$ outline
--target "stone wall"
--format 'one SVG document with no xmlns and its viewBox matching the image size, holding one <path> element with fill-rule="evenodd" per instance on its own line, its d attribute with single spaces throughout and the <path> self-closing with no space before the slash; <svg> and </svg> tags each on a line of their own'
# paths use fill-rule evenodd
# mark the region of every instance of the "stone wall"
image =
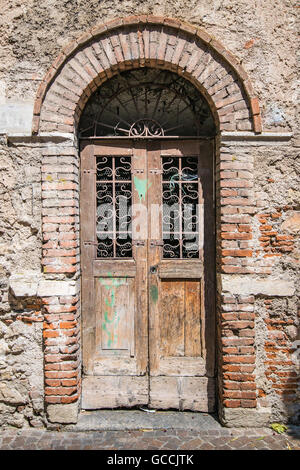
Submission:
<svg viewBox="0 0 300 470">
<path fill-rule="evenodd" d="M 193 0 L 161 1 L 135 0 L 104 0 L 99 7 L 99 1 L 79 0 L 44 0 L 40 2 L 29 0 L 21 4 L 16 0 L 10 0 L 0 19 L 1 37 L 0 67 L 2 72 L 0 83 L 0 123 L 9 121 L 11 127 L 14 118 L 6 110 L 8 105 L 19 105 L 22 109 L 18 113 L 18 117 L 26 115 L 25 106 L 32 106 L 38 85 L 54 60 L 65 46 L 97 24 L 118 17 L 125 17 L 130 15 L 149 14 L 172 17 L 201 27 L 218 40 L 240 60 L 245 70 L 249 75 L 253 86 L 260 99 L 264 121 L 264 129 L 290 130 L 298 128 L 298 119 L 295 109 L 296 91 L 297 9 L 295 0 L 257 0 L 251 9 L 247 0 Z"/>
<path fill-rule="evenodd" d="M 255 254 L 259 264 L 265 259 L 266 267 L 266 274 L 270 273 L 272 278 L 280 278 L 294 284 L 296 289 L 287 296 L 279 289 L 268 296 L 256 295 L 255 308 L 258 314 L 256 321 L 257 338 L 256 345 L 258 353 L 256 365 L 257 369 L 258 403 L 264 406 L 271 406 L 273 420 L 281 420 L 288 414 L 295 423 L 300 421 L 299 378 L 299 347 L 300 343 L 299 310 L 299 235 L 300 231 L 299 188 L 297 181 L 299 173 L 299 161 L 297 149 L 292 142 L 290 147 L 286 145 L 263 147 L 256 148 L 255 157 L 255 185 L 257 210 L 255 228 Z"/>
<path fill-rule="evenodd" d="M 243 408 L 253 409 L 253 422 L 259 422 L 269 413 L 272 420 L 285 420 L 287 416 L 296 423 L 299 419 L 299 365 L 297 349 L 299 344 L 299 321 L 297 317 L 297 301 L 300 293 L 296 289 L 299 272 L 299 209 L 295 176 L 298 172 L 297 150 L 293 148 L 293 142 L 256 140 L 239 142 L 230 136 L 224 138 L 220 150 L 220 180 L 217 185 L 220 189 L 220 198 L 217 211 L 220 229 L 217 238 L 218 256 L 217 260 L 221 267 L 218 277 L 219 307 L 218 324 L 219 346 L 219 393 L 223 398 L 225 406 L 222 416 L 224 422 L 241 425 L 252 420 Z"/>
<path fill-rule="evenodd" d="M 1 171 L 0 182 L 1 215 L 0 274 L 1 301 L 0 310 L 0 426 L 6 424 L 18 427 L 27 426 L 39 426 L 43 424 L 43 409 L 44 411 L 42 332 L 42 325 L 41 304 L 30 288 L 30 284 L 23 285 L 21 291 L 14 292 L 9 289 L 9 282 L 12 275 L 17 275 L 24 281 L 24 274 L 30 269 L 33 274 L 40 272 L 41 258 L 41 157 L 39 149 L 24 145 L 17 147 L 13 145 L 8 146 L 6 141 L 2 138 L 0 150 Z"/>
<path fill-rule="evenodd" d="M 219 299 L 223 311 L 219 313 L 219 340 L 220 392 L 225 404 L 222 420 L 230 425 L 250 425 L 252 411 L 254 424 L 259 422 L 259 416 L 267 415 L 270 420 L 299 420 L 298 360 L 297 349 L 300 343 L 299 322 L 297 315 L 297 268 L 299 260 L 299 195 L 297 184 L 298 169 L 296 140 L 299 124 L 295 109 L 296 87 L 296 2 L 284 0 L 257 0 L 253 9 L 246 0 L 174 1 L 102 1 L 100 8 L 97 1 L 28 0 L 21 4 L 15 0 L 10 0 L 0 19 L 0 130 L 1 136 L 0 159 L 1 240 L 0 247 L 0 425 L 25 426 L 42 426 L 55 419 L 62 394 L 57 395 L 52 386 L 70 388 L 65 404 L 72 405 L 80 384 L 78 351 L 71 339 L 63 351 L 52 333 L 60 322 L 66 322 L 66 330 L 72 330 L 72 321 L 77 320 L 77 294 L 71 298 L 66 294 L 70 286 L 60 295 L 51 293 L 38 295 L 38 286 L 46 280 L 76 282 L 77 270 L 64 275 L 55 270 L 42 273 L 42 180 L 44 185 L 43 216 L 50 233 L 58 233 L 53 217 L 72 217 L 71 225 L 78 229 L 76 214 L 56 214 L 46 205 L 61 177 L 66 178 L 62 166 L 58 172 L 46 170 L 47 161 L 55 158 L 50 149 L 54 142 L 30 137 L 35 94 L 51 64 L 63 48 L 95 25 L 113 18 L 139 14 L 152 14 L 171 17 L 200 26 L 233 53 L 245 70 L 260 101 L 264 132 L 290 132 L 294 139 L 255 139 L 248 136 L 242 144 L 225 135 L 222 141 L 224 160 L 234 162 L 223 186 L 219 190 L 229 209 L 228 213 L 219 214 L 221 226 L 218 237 L 223 267 L 219 274 Z M 238 223 L 229 198 L 253 198 L 247 205 L 251 211 L 240 214 Z M 48 241 L 44 240 L 44 267 L 55 254 L 50 235 Z M 55 364 L 68 359 L 75 363 L 70 376 L 57 370 Z M 234 166 L 238 161 L 251 166 L 251 175 L 245 175 L 249 168 L 240 168 L 245 176 L 238 175 Z M 44 401 L 45 391 L 49 405 L 54 406 L 45 413 Z M 246 184 L 237 187 L 235 180 L 241 178 Z M 76 250 L 71 268 L 78 263 Z M 43 350 L 48 349 L 45 368 Z M 63 415 L 59 421 L 75 419 Z M 76 186 L 76 176 L 69 181 Z M 246 358 L 242 365 L 240 359 L 239 354 Z M 71 332 L 78 339 L 79 331 Z"/>
<path fill-rule="evenodd" d="M 8 141 L 3 135 L 1 141 L 1 175 L 0 184 L 1 218 L 0 284 L 1 288 L 0 323 L 0 426 L 5 425 L 17 427 L 30 426 L 39 427 L 50 424 L 56 403 L 60 403 L 59 390 L 63 390 L 63 403 L 72 405 L 79 398 L 74 392 L 80 377 L 80 362 L 79 351 L 80 345 L 79 330 L 73 328 L 77 313 L 78 296 L 74 295 L 78 288 L 75 280 L 64 281 L 58 266 L 53 272 L 50 262 L 47 270 L 47 255 L 55 251 L 56 238 L 65 244 L 64 249 L 71 250 L 74 243 L 72 228 L 75 224 L 75 214 L 78 210 L 78 202 L 68 199 L 70 195 L 67 186 L 61 200 L 57 202 L 58 195 L 45 186 L 42 198 L 42 187 L 51 181 L 74 180 L 69 168 L 66 175 L 66 165 L 55 164 L 50 173 L 47 168 L 47 158 L 54 162 L 55 158 L 48 143 L 40 139 L 34 141 L 21 137 L 12 138 Z M 68 155 L 74 154 L 69 141 L 60 153 Z M 49 404 L 48 414 L 45 413 L 45 402 Z M 58 324 L 62 330 L 60 338 L 57 332 Z M 42 270 L 42 254 L 44 254 L 45 266 Z M 75 158 L 76 172 L 78 167 L 78 157 Z M 54 224 L 55 220 L 61 222 L 59 227 Z M 75 362 L 77 372 L 73 371 Z M 66 227 L 67 234 L 62 231 Z"/>
</svg>

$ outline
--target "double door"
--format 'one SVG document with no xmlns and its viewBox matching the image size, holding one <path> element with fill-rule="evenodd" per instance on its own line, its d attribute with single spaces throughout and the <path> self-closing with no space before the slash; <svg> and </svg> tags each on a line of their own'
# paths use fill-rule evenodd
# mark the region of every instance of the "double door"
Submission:
<svg viewBox="0 0 300 470">
<path fill-rule="evenodd" d="M 81 195 L 80 208 L 82 272 L 83 363 L 82 408 L 90 409 L 148 406 L 152 408 L 209 411 L 214 409 L 215 384 L 214 375 L 214 323 L 214 239 L 213 190 L 213 142 L 205 140 L 122 140 L 82 141 L 81 146 Z"/>
</svg>

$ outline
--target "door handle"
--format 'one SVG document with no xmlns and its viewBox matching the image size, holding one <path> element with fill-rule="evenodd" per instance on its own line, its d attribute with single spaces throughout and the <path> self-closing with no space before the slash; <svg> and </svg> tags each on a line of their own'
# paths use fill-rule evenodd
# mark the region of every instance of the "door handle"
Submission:
<svg viewBox="0 0 300 470">
<path fill-rule="evenodd" d="M 155 274 L 157 271 L 157 265 L 152 266 L 150 268 L 150 272 L 151 274 Z"/>
</svg>

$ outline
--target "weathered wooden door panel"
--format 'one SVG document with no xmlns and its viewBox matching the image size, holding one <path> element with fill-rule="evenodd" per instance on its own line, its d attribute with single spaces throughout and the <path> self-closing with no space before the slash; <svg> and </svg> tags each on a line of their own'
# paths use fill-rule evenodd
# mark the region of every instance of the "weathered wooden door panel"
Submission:
<svg viewBox="0 0 300 470">
<path fill-rule="evenodd" d="M 213 287 L 206 284 L 204 261 L 207 256 L 207 244 L 213 245 L 212 149 L 206 145 L 202 146 L 198 141 L 162 142 L 159 146 L 153 143 L 148 152 L 148 173 L 160 174 L 153 182 L 156 191 L 149 191 L 148 202 L 151 206 L 159 201 L 163 204 L 158 239 L 149 243 L 149 325 L 150 382 L 149 397 L 150 407 L 163 408 L 191 409 L 201 411 L 211 411 L 214 406 L 214 380 L 203 376 L 212 371 L 214 358 L 210 356 L 208 362 L 206 346 L 205 323 L 214 321 L 214 309 L 206 313 L 205 299 Z M 206 239 L 204 227 L 205 221 L 210 223 L 210 240 Z"/>
<path fill-rule="evenodd" d="M 82 390 L 83 407 L 87 409 L 109 407 L 129 407 L 148 403 L 148 379 L 147 375 L 148 355 L 148 321 L 146 268 L 147 248 L 140 238 L 139 227 L 133 224 L 128 209 L 139 201 L 141 212 L 147 201 L 140 201 L 140 195 L 134 188 L 134 179 L 137 173 L 141 179 L 146 176 L 145 168 L 146 152 L 144 147 L 135 149 L 132 142 L 123 142 L 122 145 L 109 142 L 99 146 L 90 142 L 83 145 L 82 156 L 81 176 L 83 192 L 81 211 L 83 270 L 82 295 L 83 321 L 83 350 L 84 372 Z"/>
<path fill-rule="evenodd" d="M 94 361 L 94 375 L 137 375 L 138 373 L 135 358 L 134 349 L 135 347 L 134 334 L 135 321 L 134 316 L 134 278 L 112 277 L 107 278 L 101 277 L 99 279 L 95 278 L 95 282 L 96 336 L 95 340 L 96 346 Z"/>
<path fill-rule="evenodd" d="M 214 406 L 214 284 L 213 166 L 213 151 L 211 143 L 202 141 L 127 141 L 83 144 L 81 173 L 82 179 L 81 223 L 83 267 L 82 293 L 83 301 L 83 340 L 84 346 L 83 409 L 127 407 L 147 404 L 155 408 L 191 409 L 196 411 L 212 411 Z M 121 205 L 124 201 L 130 206 L 129 212 Z M 115 211 L 103 206 L 110 202 Z"/>
<path fill-rule="evenodd" d="M 160 360 L 157 369 L 151 369 L 151 376 L 163 375 L 174 376 L 203 376 L 205 373 L 205 362 L 202 356 L 202 338 L 201 338 L 203 318 L 201 318 L 201 282 L 194 280 L 190 281 L 178 279 L 167 279 L 160 282 L 160 295 L 161 299 L 159 307 L 160 316 L 159 321 L 160 343 L 155 346 L 159 348 Z"/>
<path fill-rule="evenodd" d="M 203 376 L 206 372 L 206 362 L 204 356 L 204 326 L 203 297 L 203 284 L 202 279 L 189 279 L 189 275 L 183 269 L 181 273 L 182 278 L 170 278 L 168 270 L 167 277 L 159 277 L 157 299 L 155 308 L 156 312 L 152 308 L 152 313 L 157 317 L 152 319 L 157 328 L 150 337 L 150 354 L 153 354 L 155 360 L 151 364 L 150 372 L 151 376 L 165 375 L 172 376 Z M 194 277 L 194 272 L 192 268 L 190 275 Z"/>
</svg>

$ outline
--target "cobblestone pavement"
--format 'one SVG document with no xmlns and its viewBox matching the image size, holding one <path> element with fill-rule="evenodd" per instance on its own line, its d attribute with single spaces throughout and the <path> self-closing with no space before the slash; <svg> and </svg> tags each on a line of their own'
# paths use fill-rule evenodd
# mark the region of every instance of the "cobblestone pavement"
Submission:
<svg viewBox="0 0 300 470">
<path fill-rule="evenodd" d="M 199 432 L 184 430 L 149 430 L 125 431 L 105 431 L 75 432 L 34 430 L 30 429 L 17 431 L 9 429 L 0 431 L 0 450 L 145 450 L 237 450 L 267 450 L 300 450 L 300 436 L 299 431 L 286 432 L 282 434 L 276 434 L 270 429 L 229 429 L 223 428 L 219 431 L 208 430 Z"/>
</svg>

